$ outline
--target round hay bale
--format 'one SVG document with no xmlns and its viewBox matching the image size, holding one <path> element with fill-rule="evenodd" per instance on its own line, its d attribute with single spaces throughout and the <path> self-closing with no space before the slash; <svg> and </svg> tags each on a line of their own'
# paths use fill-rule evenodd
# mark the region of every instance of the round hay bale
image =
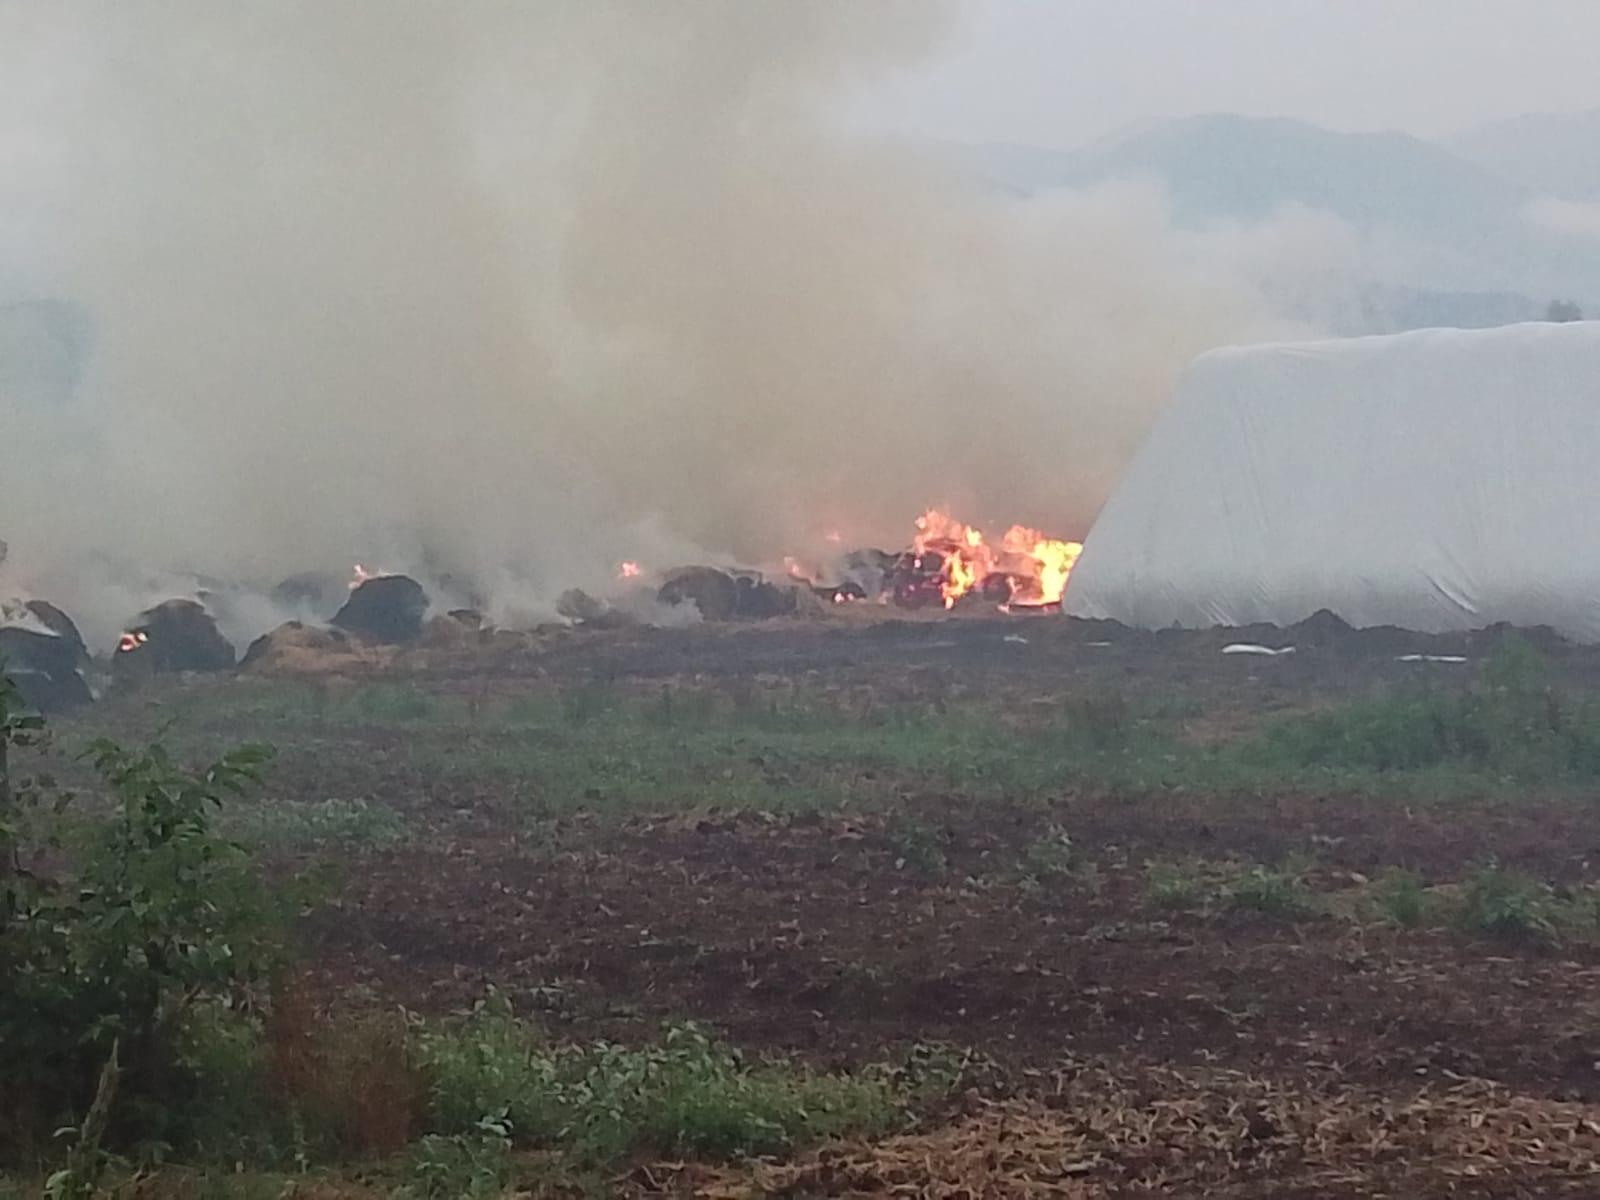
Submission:
<svg viewBox="0 0 1600 1200">
<path fill-rule="evenodd" d="M 242 669 L 264 672 L 306 673 L 338 669 L 346 665 L 358 652 L 350 636 L 341 630 L 294 621 L 289 621 L 256 639 L 250 644 L 240 665 Z"/>
<path fill-rule="evenodd" d="M 122 637 L 113 660 L 113 670 L 127 679 L 142 674 L 162 674 L 189 671 L 216 671 L 233 669 L 236 659 L 234 647 L 220 634 L 213 616 L 199 603 L 188 599 L 172 599 L 143 612 Z"/>
<path fill-rule="evenodd" d="M 398 643 L 416 639 L 421 633 L 429 602 L 427 594 L 415 580 L 405 575 L 384 575 L 367 579 L 351 590 L 347 599 L 333 619 L 332 625 L 364 638 L 383 643 Z"/>
<path fill-rule="evenodd" d="M 733 619 L 737 611 L 739 586 L 732 574 L 709 566 L 690 566 L 673 569 L 667 573 L 657 593 L 658 601 L 675 607 L 686 602 L 694 604 L 705 621 L 724 621 Z"/>
<path fill-rule="evenodd" d="M 7 675 L 17 684 L 25 703 L 42 712 L 59 711 L 91 702 L 94 697 L 83 672 L 89 661 L 84 643 L 74 623 L 62 611 L 43 601 L 15 601 L 0 603 L 0 657 Z"/>
</svg>

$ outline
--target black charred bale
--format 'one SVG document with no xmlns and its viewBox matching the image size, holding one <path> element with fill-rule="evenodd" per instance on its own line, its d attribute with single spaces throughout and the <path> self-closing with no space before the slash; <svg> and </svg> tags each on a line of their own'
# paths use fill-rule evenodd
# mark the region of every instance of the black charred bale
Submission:
<svg viewBox="0 0 1600 1200">
<path fill-rule="evenodd" d="M 17 684 L 25 703 L 42 712 L 59 711 L 91 702 L 93 697 L 84 673 L 89 657 L 74 622 L 58 609 L 42 601 L 28 601 L 13 605 L 0 605 L 0 662 L 4 663 L 6 673 Z"/>
<path fill-rule="evenodd" d="M 658 601 L 674 606 L 688 602 L 694 604 L 705 621 L 725 621 L 734 618 L 738 603 L 738 584 L 732 575 L 716 568 L 705 566 L 688 566 L 669 571 L 657 593 Z"/>
<path fill-rule="evenodd" d="M 216 671 L 233 669 L 236 659 L 235 649 L 219 632 L 214 618 L 199 602 L 174 598 L 144 612 L 124 635 L 112 664 L 120 675 L 161 674 L 189 671 Z"/>
<path fill-rule="evenodd" d="M 734 615 L 739 618 L 752 619 L 769 619 L 794 614 L 798 606 L 797 589 L 791 585 L 778 585 L 756 576 L 740 575 L 735 577 L 735 604 Z"/>
<path fill-rule="evenodd" d="M 367 579 L 350 592 L 347 600 L 332 620 L 333 625 L 368 640 L 386 643 L 399 643 L 413 640 L 420 636 L 429 603 L 427 593 L 416 581 L 405 575 L 386 575 Z"/>
<path fill-rule="evenodd" d="M 776 584 L 751 571 L 730 572 L 707 566 L 690 566 L 669 571 L 656 596 L 661 603 L 675 606 L 687 602 L 694 604 L 705 621 L 724 621 L 742 619 L 759 620 L 791 615 L 798 611 L 800 589 L 792 584 Z"/>
</svg>

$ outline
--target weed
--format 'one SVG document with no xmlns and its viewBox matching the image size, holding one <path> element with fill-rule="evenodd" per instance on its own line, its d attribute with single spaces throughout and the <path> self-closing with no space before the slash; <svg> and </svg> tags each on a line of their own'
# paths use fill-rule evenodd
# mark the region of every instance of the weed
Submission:
<svg viewBox="0 0 1600 1200">
<path fill-rule="evenodd" d="M 750 1064 L 691 1025 L 673 1028 L 660 1045 L 635 1049 L 612 1045 L 549 1047 L 498 998 L 491 998 L 467 1019 L 423 1037 L 420 1057 L 429 1082 L 434 1129 L 446 1135 L 472 1134 L 485 1114 L 507 1121 L 519 1142 L 562 1148 L 581 1162 L 608 1163 L 631 1154 L 696 1155 L 714 1157 L 777 1152 L 803 1142 L 843 1133 L 883 1131 L 900 1121 L 903 1100 L 887 1083 L 872 1078 L 810 1074 L 783 1062 Z"/>
<path fill-rule="evenodd" d="M 503 1195 L 511 1174 L 511 1143 L 512 1127 L 504 1112 L 481 1117 L 469 1134 L 426 1135 L 411 1149 L 407 1173 L 409 1182 L 396 1192 L 397 1200 L 491 1200 Z"/>
<path fill-rule="evenodd" d="M 1272 869 L 1258 865 L 1239 874 L 1223 886 L 1222 898 L 1230 909 L 1282 920 L 1300 920 L 1316 915 L 1321 911 L 1315 897 L 1305 885 L 1300 873 L 1290 869 Z"/>
<path fill-rule="evenodd" d="M 1042 836 L 1029 843 L 1023 852 L 1023 864 L 1025 872 L 1036 879 L 1056 878 L 1072 874 L 1077 865 L 1070 835 L 1060 825 L 1050 824 Z"/>
<path fill-rule="evenodd" d="M 1549 887 L 1524 875 L 1490 865 L 1474 873 L 1466 882 L 1460 894 L 1457 921 L 1467 931 L 1499 940 L 1547 945 L 1557 940 L 1562 916 L 1560 903 Z"/>
<path fill-rule="evenodd" d="M 925 874 L 934 874 L 947 869 L 948 861 L 943 833 L 934 827 L 907 819 L 897 819 L 889 824 L 885 832 L 894 857 L 895 870 L 911 870 Z"/>
<path fill-rule="evenodd" d="M 1430 908 L 1429 899 L 1421 878 L 1414 872 L 1397 868 L 1386 872 L 1375 884 L 1371 893 L 1372 901 L 1383 918 L 1393 925 L 1404 928 L 1413 928 L 1422 924 L 1429 915 Z"/>
<path fill-rule="evenodd" d="M 1152 862 L 1146 865 L 1144 876 L 1144 891 L 1150 901 L 1158 907 L 1171 910 L 1195 909 L 1204 905 L 1208 894 L 1207 883 L 1196 864 L 1182 862 Z"/>
</svg>

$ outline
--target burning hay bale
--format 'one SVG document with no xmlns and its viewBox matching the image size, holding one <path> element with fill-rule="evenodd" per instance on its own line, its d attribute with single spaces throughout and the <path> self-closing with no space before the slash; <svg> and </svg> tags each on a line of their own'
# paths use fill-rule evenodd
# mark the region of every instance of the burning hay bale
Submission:
<svg viewBox="0 0 1600 1200">
<path fill-rule="evenodd" d="M 221 634 L 212 615 L 198 602 L 186 599 L 172 599 L 145 611 L 120 639 L 112 665 L 119 677 L 130 678 L 145 674 L 160 674 L 189 671 L 218 671 L 234 668 L 236 656 L 234 648 Z"/>
<path fill-rule="evenodd" d="M 420 584 L 406 575 L 376 575 L 363 580 L 350 591 L 348 598 L 331 622 L 334 626 L 363 638 L 383 643 L 399 643 L 413 640 L 420 636 L 430 600 Z"/>
<path fill-rule="evenodd" d="M 706 621 L 725 621 L 739 619 L 768 619 L 797 613 L 799 603 L 795 586 L 774 584 L 755 572 L 731 572 L 708 566 L 687 566 L 668 572 L 656 594 L 660 602 L 672 607 L 691 602 Z"/>
<path fill-rule="evenodd" d="M 91 702 L 94 697 L 84 674 L 90 660 L 83 641 L 74 623 L 59 608 L 42 601 L 13 601 L 0 603 L 0 658 L 8 675 L 16 682 L 26 703 L 42 711 L 57 711 Z"/>
</svg>

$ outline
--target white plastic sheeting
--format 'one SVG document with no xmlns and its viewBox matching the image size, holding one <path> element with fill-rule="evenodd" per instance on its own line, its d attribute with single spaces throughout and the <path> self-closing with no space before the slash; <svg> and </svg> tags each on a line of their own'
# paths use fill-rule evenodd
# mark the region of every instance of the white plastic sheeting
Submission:
<svg viewBox="0 0 1600 1200">
<path fill-rule="evenodd" d="M 1518 325 L 1488 330 L 1425 330 L 1389 336 L 1216 350 L 1197 359 L 1090 531 L 1065 595 L 1066 612 L 1149 628 L 1290 624 L 1326 607 L 1356 627 L 1390 624 L 1425 632 L 1464 630 L 1501 622 L 1546 624 L 1575 639 L 1600 642 L 1600 322 Z"/>
</svg>

